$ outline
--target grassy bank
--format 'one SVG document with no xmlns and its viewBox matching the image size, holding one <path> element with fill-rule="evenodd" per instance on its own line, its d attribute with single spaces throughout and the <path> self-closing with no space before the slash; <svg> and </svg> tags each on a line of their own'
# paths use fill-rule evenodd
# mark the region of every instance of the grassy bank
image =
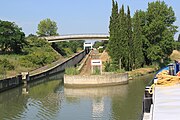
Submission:
<svg viewBox="0 0 180 120">
<path fill-rule="evenodd" d="M 53 49 L 51 44 L 45 41 L 46 40 L 39 39 L 36 36 L 26 37 L 27 45 L 25 45 L 22 51 L 22 53 L 17 54 L 11 53 L 7 53 L 9 52 L 4 53 L 0 51 L 0 79 L 2 79 L 6 77 L 14 76 L 22 72 L 30 72 L 30 74 L 34 74 L 44 70 L 48 69 L 53 66 L 63 61 L 73 55 L 77 52 L 82 50 L 83 49 L 78 46 L 75 46 L 74 51 L 72 49 L 68 48 L 67 44 L 69 45 L 72 43 L 66 43 L 68 42 L 62 43 L 64 46 L 57 46 L 59 50 L 60 51 L 57 51 Z M 65 53 L 64 54 L 64 56 L 61 55 L 61 52 Z M 66 47 L 65 45 L 63 44 L 66 44 Z"/>
<path fill-rule="evenodd" d="M 52 49 L 51 44 L 48 43 L 44 40 L 40 40 L 36 37 L 29 37 L 31 38 L 27 38 L 27 44 L 23 49 L 22 53 L 17 54 L 9 53 L 1 53 L 0 56 L 0 77 L 1 79 L 5 77 L 17 75 L 18 73 L 26 71 L 31 71 L 46 65 L 50 64 L 55 61 L 59 59 L 64 58 L 62 56 Z"/>
</svg>

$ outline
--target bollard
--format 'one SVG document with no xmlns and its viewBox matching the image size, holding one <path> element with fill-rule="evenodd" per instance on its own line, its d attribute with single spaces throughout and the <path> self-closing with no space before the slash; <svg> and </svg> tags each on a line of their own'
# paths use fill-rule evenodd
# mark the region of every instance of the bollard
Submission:
<svg viewBox="0 0 180 120">
<path fill-rule="evenodd" d="M 21 72 L 22 78 L 22 82 L 25 84 L 27 84 L 27 81 L 29 81 L 29 72 Z"/>
</svg>

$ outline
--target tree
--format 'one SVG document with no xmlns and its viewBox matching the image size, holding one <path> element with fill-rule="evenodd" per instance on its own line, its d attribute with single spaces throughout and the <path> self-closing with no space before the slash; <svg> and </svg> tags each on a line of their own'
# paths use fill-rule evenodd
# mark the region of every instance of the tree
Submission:
<svg viewBox="0 0 180 120">
<path fill-rule="evenodd" d="M 6 52 L 11 52 L 18 53 L 22 52 L 22 50 L 23 46 L 26 44 L 25 35 L 23 31 L 22 33 L 22 29 L 18 27 L 15 23 L 7 21 L 4 21 L 0 20 L 0 47 L 1 51 Z"/>
<path fill-rule="evenodd" d="M 118 47 L 118 59 L 120 67 L 121 68 L 125 68 L 123 69 L 128 70 L 129 66 L 127 65 L 129 65 L 128 61 L 129 55 L 129 45 L 128 47 L 129 43 L 127 33 L 127 16 L 124 11 L 124 5 L 122 5 L 122 6 L 119 13 L 119 21 L 118 32 L 118 36 L 117 40 L 119 41 L 117 41 Z"/>
<path fill-rule="evenodd" d="M 103 41 L 96 41 L 93 46 L 95 48 L 99 48 L 99 46 L 104 46 L 105 44 L 105 42 Z"/>
<path fill-rule="evenodd" d="M 132 21 L 131 20 L 130 9 L 128 5 L 127 16 L 127 32 L 128 46 L 128 55 L 129 53 L 128 60 L 128 70 L 132 70 L 133 60 L 133 46 L 132 33 L 133 35 L 132 28 Z"/>
<path fill-rule="evenodd" d="M 109 31 L 110 36 L 107 48 L 109 54 L 112 60 L 113 64 L 118 64 L 117 60 L 118 61 L 119 60 L 118 55 L 119 54 L 118 51 L 118 46 L 117 42 L 118 36 L 118 27 L 119 21 L 118 16 L 119 18 L 118 11 L 118 6 L 117 2 L 114 2 L 114 0 L 112 0 L 112 10 L 110 18 Z"/>
<path fill-rule="evenodd" d="M 45 19 L 41 21 L 40 22 L 38 25 L 38 31 L 36 33 L 40 36 L 53 36 L 58 35 L 57 30 L 58 28 L 56 22 L 52 21 L 48 18 L 46 19 Z"/>
<path fill-rule="evenodd" d="M 139 18 L 140 22 L 141 29 L 142 35 L 142 48 L 143 52 L 144 60 L 145 63 L 143 63 L 147 65 L 151 64 L 151 60 L 149 59 L 148 59 L 147 55 L 148 57 L 147 49 L 149 48 L 150 44 L 149 40 L 147 39 L 145 35 L 146 33 L 145 29 L 146 27 L 147 22 L 146 15 L 146 11 L 139 10 L 138 13 Z"/>
<path fill-rule="evenodd" d="M 177 26 L 172 25 L 175 21 L 176 20 L 174 12 L 172 8 L 173 7 L 169 7 L 164 3 L 166 2 L 157 1 L 148 4 L 148 8 L 146 14 L 146 22 L 144 27 L 143 27 L 145 32 L 144 34 L 148 41 L 146 53 L 147 53 L 147 57 L 151 62 L 156 61 L 160 61 L 158 60 L 164 61 L 162 60 L 168 58 L 168 55 L 171 54 L 171 53 L 174 48 L 173 43 L 174 43 L 174 39 L 173 37 L 177 30 Z"/>
<path fill-rule="evenodd" d="M 132 55 L 130 51 L 133 51 L 129 49 L 132 48 L 132 25 L 131 21 L 130 10 L 128 6 L 128 15 L 125 14 L 124 10 L 124 6 L 123 4 L 118 14 L 118 7 L 117 2 L 112 1 L 112 11 L 110 19 L 110 26 L 109 24 L 110 36 L 108 46 L 108 52 L 112 60 L 113 66 L 114 64 L 115 69 L 118 69 L 118 65 L 120 69 L 131 70 L 132 66 L 131 55 Z"/>
<path fill-rule="evenodd" d="M 141 67 L 144 61 L 143 50 L 142 45 L 143 47 L 143 37 L 141 27 L 141 22 L 139 18 L 139 13 L 140 12 L 136 11 L 133 18 L 133 36 L 132 49 L 133 53 L 132 51 L 133 55 L 132 53 L 133 67 L 133 69 L 137 69 L 137 68 Z"/>
</svg>

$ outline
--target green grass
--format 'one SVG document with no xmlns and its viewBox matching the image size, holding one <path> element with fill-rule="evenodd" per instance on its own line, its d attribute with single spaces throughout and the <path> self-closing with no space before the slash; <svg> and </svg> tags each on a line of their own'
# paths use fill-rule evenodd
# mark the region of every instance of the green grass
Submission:
<svg viewBox="0 0 180 120">
<path fill-rule="evenodd" d="M 100 69 L 96 67 L 95 68 L 92 74 L 93 75 L 100 75 L 101 73 Z"/>
<path fill-rule="evenodd" d="M 70 67 L 65 69 L 65 74 L 70 75 L 78 75 L 79 73 L 79 71 L 74 67 Z"/>
<path fill-rule="evenodd" d="M 0 66 L 0 71 L 5 71 L 2 73 L 0 72 L 0 75 L 4 74 L 4 72 L 6 72 L 6 76 L 13 76 L 23 71 L 28 71 L 32 69 L 30 66 L 30 68 L 26 68 L 26 67 L 20 65 L 20 59 L 21 59 L 23 55 L 9 54 L 11 55 L 0 55 L 0 60 L 2 60 L 7 59 L 5 60 L 9 61 L 9 62 L 13 67 L 14 65 L 14 69 L 10 70 L 9 70 L 5 68 L 4 68 L 2 64 L 0 65 L 1 67 Z"/>
<path fill-rule="evenodd" d="M 42 68 L 42 69 L 46 69 L 51 67 L 55 65 L 52 63 L 65 57 L 69 57 L 73 55 L 74 53 L 71 47 L 69 48 L 70 47 L 61 46 L 61 49 L 63 49 L 65 53 L 66 56 L 63 56 L 63 57 L 55 51 L 54 50 L 51 46 L 52 45 L 44 40 L 38 39 L 38 37 L 28 37 L 27 39 L 26 37 L 27 43 L 22 50 L 22 53 L 16 54 L 8 53 L 6 50 L 6 53 L 0 54 L 0 79 L 4 77 L 5 76 L 9 77 L 10 76 L 14 76 L 22 72 L 29 72 L 34 73 L 31 71 L 36 70 L 36 71 L 33 72 L 37 72 L 37 68 L 41 68 L 43 66 L 47 66 L 46 68 Z M 67 68 L 67 74 L 77 74 L 80 72 L 78 71 L 77 71 L 73 68 L 69 68 L 69 71 Z M 4 69 L 3 65 L 1 63 L 2 60 L 6 60 L 6 62 L 8 65 L 8 67 Z M 71 45 L 68 41 L 67 44 Z M 78 48 L 79 51 L 82 48 Z M 9 69 L 9 68 L 13 68 L 14 69 Z M 2 52 L 1 50 L 0 52 Z"/>
</svg>

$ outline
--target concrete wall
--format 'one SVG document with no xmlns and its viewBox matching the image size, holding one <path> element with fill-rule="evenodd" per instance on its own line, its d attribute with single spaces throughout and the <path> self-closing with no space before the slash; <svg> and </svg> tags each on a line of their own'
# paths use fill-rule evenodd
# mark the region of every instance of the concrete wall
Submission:
<svg viewBox="0 0 180 120">
<path fill-rule="evenodd" d="M 19 75 L 14 77 L 3 79 L 4 80 L 0 80 L 0 92 L 4 91 L 8 89 L 13 88 L 21 84 L 22 84 L 22 77 L 23 76 Z"/>
<path fill-rule="evenodd" d="M 80 62 L 85 56 L 86 55 L 86 51 L 85 50 L 83 51 L 79 53 L 78 53 L 72 57 L 71 57 L 65 61 L 60 63 L 53 67 L 49 69 L 42 71 L 42 72 L 31 75 L 30 74 L 30 78 L 28 82 L 32 82 L 31 81 L 39 79 L 45 77 L 49 75 L 52 75 L 59 72 L 64 71 L 66 67 L 69 67 L 74 66 Z"/>
<path fill-rule="evenodd" d="M 117 74 L 113 73 L 115 74 L 111 74 L 95 75 L 82 76 L 80 75 L 64 75 L 64 84 L 65 86 L 78 87 L 96 86 L 112 85 L 123 84 L 127 84 L 128 82 L 128 75 L 127 73 Z"/>
<path fill-rule="evenodd" d="M 79 53 L 70 58 L 63 62 L 58 64 L 55 66 L 49 69 L 42 71 L 42 72 L 31 75 L 28 76 L 27 81 L 28 82 L 32 82 L 32 81 L 40 79 L 50 75 L 52 75 L 59 72 L 64 71 L 66 67 L 68 67 L 73 66 L 77 64 L 85 57 L 86 53 L 86 51 L 83 51 Z M 14 77 L 3 79 L 4 80 L 0 80 L 0 92 L 13 88 L 20 85 L 24 83 L 24 81 L 22 79 L 22 75 L 19 75 Z"/>
</svg>

